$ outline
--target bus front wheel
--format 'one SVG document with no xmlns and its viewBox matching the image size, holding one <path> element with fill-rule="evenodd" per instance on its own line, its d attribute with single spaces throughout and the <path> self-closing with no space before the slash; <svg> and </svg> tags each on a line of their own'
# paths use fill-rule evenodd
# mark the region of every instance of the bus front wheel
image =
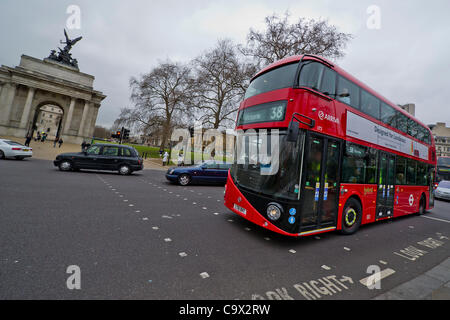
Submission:
<svg viewBox="0 0 450 320">
<path fill-rule="evenodd" d="M 359 228 L 361 224 L 362 218 L 362 208 L 360 202 L 354 198 L 350 198 L 345 204 L 342 216 L 342 226 L 341 233 L 345 235 L 350 235 L 355 233 Z"/>
</svg>

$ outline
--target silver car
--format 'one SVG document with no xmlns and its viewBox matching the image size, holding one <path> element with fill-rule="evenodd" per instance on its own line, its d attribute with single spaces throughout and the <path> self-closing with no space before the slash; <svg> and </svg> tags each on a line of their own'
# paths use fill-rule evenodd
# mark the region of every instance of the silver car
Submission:
<svg viewBox="0 0 450 320">
<path fill-rule="evenodd" d="M 27 147 L 17 142 L 5 139 L 0 139 L 0 159 L 10 158 L 14 158 L 19 160 L 23 160 L 25 158 L 32 157 L 32 148 L 28 147 Z"/>
<path fill-rule="evenodd" d="M 435 198 L 441 199 L 450 200 L 450 181 L 441 181 L 435 190 L 434 195 L 435 193 Z"/>
</svg>

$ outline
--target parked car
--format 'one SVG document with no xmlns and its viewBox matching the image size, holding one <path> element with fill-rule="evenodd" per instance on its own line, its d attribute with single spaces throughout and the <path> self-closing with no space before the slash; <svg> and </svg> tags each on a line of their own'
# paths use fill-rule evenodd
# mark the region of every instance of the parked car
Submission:
<svg viewBox="0 0 450 320">
<path fill-rule="evenodd" d="M 185 167 L 175 167 L 169 168 L 166 174 L 166 179 L 173 183 L 177 183 L 184 186 L 188 185 L 192 183 L 198 183 L 225 184 L 227 179 L 228 172 L 230 168 L 231 164 L 220 162 L 212 161 L 208 161 L 201 164 L 193 166 Z"/>
<path fill-rule="evenodd" d="M 450 200 L 450 181 L 441 181 L 438 185 L 434 192 L 435 198 L 440 199 Z"/>
<path fill-rule="evenodd" d="M 26 158 L 32 157 L 32 148 L 28 147 L 25 146 L 17 142 L 5 139 L 0 139 L 0 159 L 10 158 L 14 158 L 20 160 L 22 160 Z"/>
<path fill-rule="evenodd" d="M 129 146 L 112 144 L 94 144 L 84 152 L 76 153 L 66 153 L 58 155 L 53 163 L 62 171 L 77 171 L 81 169 L 89 169 L 100 170 L 117 171 L 122 175 L 128 175 L 135 171 L 143 170 L 143 160 L 135 149 Z"/>
</svg>

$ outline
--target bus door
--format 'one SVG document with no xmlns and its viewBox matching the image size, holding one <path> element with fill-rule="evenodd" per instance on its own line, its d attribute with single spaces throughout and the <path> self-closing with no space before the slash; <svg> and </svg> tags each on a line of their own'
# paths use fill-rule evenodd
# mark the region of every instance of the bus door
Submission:
<svg viewBox="0 0 450 320">
<path fill-rule="evenodd" d="M 303 180 L 301 198 L 301 231 L 307 231 L 336 226 L 336 219 L 338 211 L 338 197 L 340 169 L 341 142 L 334 139 L 310 133 L 306 143 L 305 158 L 302 172 Z"/>
<path fill-rule="evenodd" d="M 395 156 L 383 152 L 379 152 L 379 164 L 377 184 L 378 184 L 377 196 L 376 215 L 376 219 L 384 218 L 388 217 L 392 217 L 394 212 L 394 203 L 395 195 L 394 197 L 395 187 Z"/>
</svg>

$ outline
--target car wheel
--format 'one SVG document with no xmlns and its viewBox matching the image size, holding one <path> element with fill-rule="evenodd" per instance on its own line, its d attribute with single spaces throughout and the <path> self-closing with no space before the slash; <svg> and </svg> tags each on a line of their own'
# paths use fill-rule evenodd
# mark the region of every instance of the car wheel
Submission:
<svg viewBox="0 0 450 320">
<path fill-rule="evenodd" d="M 355 198 L 350 198 L 345 205 L 342 216 L 342 226 L 341 233 L 345 235 L 350 235 L 355 233 L 359 228 L 361 224 L 362 218 L 362 211 L 361 204 Z"/>
<path fill-rule="evenodd" d="M 0 159 L 5 159 L 5 155 L 3 151 L 0 150 Z"/>
<path fill-rule="evenodd" d="M 127 165 L 121 165 L 118 170 L 119 174 L 123 175 L 127 175 L 131 174 L 131 170 L 129 166 Z"/>
<path fill-rule="evenodd" d="M 191 177 L 187 174 L 183 174 L 179 176 L 178 181 L 180 185 L 184 186 L 189 185 L 191 181 Z"/>
<path fill-rule="evenodd" d="M 72 163 L 70 161 L 64 160 L 66 161 L 62 161 L 59 165 L 59 169 L 62 171 L 70 171 L 72 168 Z"/>
</svg>

